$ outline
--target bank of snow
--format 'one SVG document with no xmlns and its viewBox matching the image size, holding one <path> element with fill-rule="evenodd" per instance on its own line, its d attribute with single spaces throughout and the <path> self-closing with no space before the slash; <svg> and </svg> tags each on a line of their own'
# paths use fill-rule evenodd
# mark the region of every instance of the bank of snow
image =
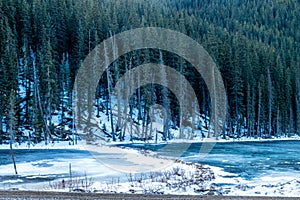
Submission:
<svg viewBox="0 0 300 200">
<path fill-rule="evenodd" d="M 215 179 L 211 181 L 211 185 L 216 185 L 220 194 L 227 196 L 266 196 L 271 197 L 269 196 L 294 197 L 300 197 L 300 179 L 295 178 L 292 173 L 286 172 L 282 172 L 277 175 L 269 176 L 266 175 L 249 180 L 244 179 L 233 173 L 224 172 L 222 168 L 210 166 L 210 168 L 214 171 L 215 175 Z"/>
<path fill-rule="evenodd" d="M 85 148 L 85 141 L 78 140 L 77 142 L 78 143 L 73 145 L 73 142 L 71 141 L 54 141 L 47 144 L 44 142 L 36 143 L 31 143 L 29 144 L 25 142 L 21 143 L 14 143 L 13 145 L 13 149 L 69 149 L 80 150 L 84 150 Z M 10 145 L 8 144 L 1 144 L 0 147 L 0 149 L 10 149 Z"/>
<path fill-rule="evenodd" d="M 127 181 L 123 182 L 116 178 L 103 182 L 95 182 L 91 179 L 80 179 L 85 183 L 79 185 L 69 180 L 63 182 L 59 181 L 50 184 L 46 190 L 70 191 L 70 187 L 72 191 L 90 192 L 105 193 L 123 193 L 146 194 L 184 194 L 188 195 L 195 194 L 206 194 L 217 195 L 218 191 L 210 182 L 214 177 L 214 173 L 206 166 L 198 164 L 186 163 L 177 162 L 173 165 L 161 171 L 155 171 L 146 173 L 128 174 L 126 175 Z M 86 182 L 85 180 L 91 180 Z M 87 183 L 87 187 L 84 185 Z"/>
</svg>

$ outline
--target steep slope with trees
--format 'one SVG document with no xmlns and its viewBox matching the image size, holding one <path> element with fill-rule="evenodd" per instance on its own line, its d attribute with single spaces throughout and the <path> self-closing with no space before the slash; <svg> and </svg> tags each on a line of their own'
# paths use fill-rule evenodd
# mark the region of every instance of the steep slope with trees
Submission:
<svg viewBox="0 0 300 200">
<path fill-rule="evenodd" d="M 186 34 L 203 45 L 215 61 L 222 74 L 228 97 L 228 113 L 222 137 L 261 137 L 265 138 L 287 136 L 300 134 L 300 22 L 299 1 L 295 0 L 218 0 L 214 1 L 206 0 L 167 0 L 162 2 L 154 0 L 144 1 L 61 0 L 0 0 L 0 142 L 10 141 L 11 131 L 11 118 L 15 117 L 14 135 L 13 139 L 19 141 L 48 142 L 57 138 L 70 139 L 75 129 L 72 117 L 72 90 L 76 74 L 86 55 L 99 43 L 113 34 L 139 27 L 157 26 L 176 30 Z M 171 53 L 154 49 L 143 49 L 123 55 L 114 63 L 100 80 L 96 95 L 95 108 L 99 114 L 113 115 L 110 109 L 111 100 L 110 88 L 115 85 L 119 78 L 131 69 L 142 64 L 152 62 L 168 65 L 186 77 L 196 92 L 201 110 L 194 112 L 205 121 L 205 125 L 199 125 L 197 129 L 208 128 L 211 104 L 209 93 L 201 76 L 193 70 L 188 62 Z M 161 104 L 170 114 L 168 125 L 163 132 L 163 138 L 167 140 L 172 138 L 168 130 L 180 126 L 181 118 L 178 101 L 170 91 L 159 85 L 142 86 L 133 94 L 127 109 L 130 117 L 134 119 L 134 124 L 127 124 L 118 117 L 110 118 L 112 129 L 101 127 L 112 140 L 123 140 L 125 135 L 131 134 L 125 127 L 131 127 L 135 124 L 144 127 L 150 122 L 149 111 L 152 105 Z M 11 99 L 15 99 L 15 106 L 11 105 Z M 139 116 L 133 116 L 136 110 Z M 14 113 L 10 110 L 14 106 Z"/>
</svg>

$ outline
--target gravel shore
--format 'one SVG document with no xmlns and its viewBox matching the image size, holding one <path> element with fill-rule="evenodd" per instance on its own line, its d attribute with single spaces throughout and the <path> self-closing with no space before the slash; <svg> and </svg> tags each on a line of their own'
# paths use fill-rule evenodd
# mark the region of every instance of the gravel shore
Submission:
<svg viewBox="0 0 300 200">
<path fill-rule="evenodd" d="M 68 200 L 80 199 L 93 200 L 99 199 L 103 200 L 124 199 L 124 200 L 129 199 L 133 199 L 133 200 L 137 199 L 142 200 L 146 199 L 155 200 L 161 199 L 184 200 L 194 199 L 213 200 L 250 200 L 259 199 L 263 200 L 265 199 L 280 200 L 297 199 L 299 198 L 294 198 L 288 197 L 290 198 L 280 197 L 243 197 L 221 196 L 199 196 L 177 195 L 150 195 L 128 194 L 110 194 L 88 193 L 76 193 L 60 192 L 56 192 L 22 191 L 0 191 L 0 200 L 11 200 L 15 199 L 22 200 L 36 199 L 51 200 L 57 200 L 61 199 Z"/>
</svg>

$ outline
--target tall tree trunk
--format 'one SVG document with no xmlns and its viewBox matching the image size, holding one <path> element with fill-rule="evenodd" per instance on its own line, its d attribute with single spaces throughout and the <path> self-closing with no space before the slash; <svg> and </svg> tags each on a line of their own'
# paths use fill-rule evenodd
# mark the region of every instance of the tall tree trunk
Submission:
<svg viewBox="0 0 300 200">
<path fill-rule="evenodd" d="M 277 136 L 281 135 L 280 130 L 280 110 L 278 105 L 276 120 L 276 136 L 279 137 Z"/>
<path fill-rule="evenodd" d="M 109 72 L 109 70 L 107 70 L 107 74 L 108 88 L 109 103 L 110 107 L 109 111 L 110 119 L 111 126 L 112 136 L 113 141 L 116 141 L 115 134 L 113 119 L 113 114 L 112 110 L 113 110 L 112 106 L 112 102 L 111 87 L 111 76 Z"/>
<path fill-rule="evenodd" d="M 250 124 L 251 120 L 250 118 L 251 112 L 251 102 L 250 87 L 249 83 L 247 84 L 246 99 L 247 104 L 246 107 L 247 111 L 246 118 L 247 136 L 247 137 L 251 137 L 251 128 L 250 126 L 251 122 Z"/>
<path fill-rule="evenodd" d="M 261 83 L 259 80 L 258 89 L 258 109 L 257 124 L 257 133 L 258 137 L 261 137 L 261 129 L 260 124 L 261 126 L 260 122 L 261 124 L 261 113 L 262 95 L 261 87 Z"/>
<path fill-rule="evenodd" d="M 12 143 L 13 139 L 13 133 L 11 133 L 10 144 L 10 150 L 13 163 L 14 169 L 16 176 L 18 174 L 16 165 L 14 153 L 12 145 L 13 141 Z"/>
<path fill-rule="evenodd" d="M 289 115 L 289 135 L 287 136 L 290 136 L 294 134 L 294 123 L 293 108 L 291 103 L 290 105 L 290 107 L 289 112 L 290 110 Z"/>
<path fill-rule="evenodd" d="M 296 111 L 297 109 L 296 115 L 297 119 L 296 120 L 296 126 L 298 136 L 300 133 L 300 69 L 297 70 L 296 83 Z"/>
<path fill-rule="evenodd" d="M 252 88 L 251 106 L 250 122 L 250 137 L 253 137 L 253 133 L 255 128 L 254 125 L 255 127 L 255 118 L 256 120 L 255 111 L 255 90 L 256 89 Z"/>
<path fill-rule="evenodd" d="M 179 138 L 182 139 L 183 135 L 183 122 L 182 124 L 183 120 L 183 116 L 182 109 L 184 108 L 180 108 L 179 113 Z M 180 88 L 179 86 L 180 94 L 180 98 L 183 98 L 184 97 L 185 87 L 183 84 L 183 76 L 180 76 Z M 180 74 L 184 75 L 183 74 L 183 64 L 181 59 L 180 62 L 181 60 L 180 65 Z M 186 106 L 188 105 L 183 105 Z"/>
<path fill-rule="evenodd" d="M 111 92 L 112 88 L 111 83 L 111 77 L 109 69 L 106 70 L 107 78 L 108 92 L 108 96 L 110 108 L 109 111 L 111 127 L 112 140 L 115 141 L 116 141 L 115 134 L 113 119 L 112 104 L 112 97 Z M 107 56 L 108 54 L 106 47 L 107 46 L 104 46 L 105 54 L 105 66 L 108 67 L 108 60 L 109 60 Z"/>
<path fill-rule="evenodd" d="M 43 109 L 41 99 L 39 88 L 37 73 L 35 58 L 35 56 L 33 52 L 31 52 L 31 58 L 33 59 L 32 63 L 34 76 L 34 88 L 37 106 L 39 107 L 41 115 L 42 115 L 43 122 L 45 127 L 45 142 L 47 145 L 47 138 L 49 134 L 50 136 L 50 131 L 48 126 L 47 121 L 45 118 Z"/>
<path fill-rule="evenodd" d="M 2 122 L 3 118 L 2 113 L 0 113 L 0 134 L 4 133 L 3 132 L 3 120 Z M 1 141 L 0 141 L 1 143 L 3 142 Z"/>
<path fill-rule="evenodd" d="M 272 129 L 272 98 L 273 100 L 272 93 L 272 87 L 271 76 L 269 68 L 268 69 L 267 73 L 268 77 L 268 137 L 272 136 L 271 135 Z"/>
</svg>

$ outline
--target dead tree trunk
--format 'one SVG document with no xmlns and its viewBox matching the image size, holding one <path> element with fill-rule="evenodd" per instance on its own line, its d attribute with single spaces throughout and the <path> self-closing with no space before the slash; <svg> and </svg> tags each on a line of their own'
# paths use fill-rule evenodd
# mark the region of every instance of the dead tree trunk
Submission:
<svg viewBox="0 0 300 200">
<path fill-rule="evenodd" d="M 16 122 L 15 115 L 15 94 L 13 90 L 12 90 L 10 94 L 9 103 L 9 111 L 8 115 L 9 119 L 8 123 L 10 138 L 10 150 L 13 163 L 14 167 L 14 170 L 16 175 L 18 174 L 17 171 L 15 159 L 13 148 L 14 134 L 15 120 Z"/>
</svg>

